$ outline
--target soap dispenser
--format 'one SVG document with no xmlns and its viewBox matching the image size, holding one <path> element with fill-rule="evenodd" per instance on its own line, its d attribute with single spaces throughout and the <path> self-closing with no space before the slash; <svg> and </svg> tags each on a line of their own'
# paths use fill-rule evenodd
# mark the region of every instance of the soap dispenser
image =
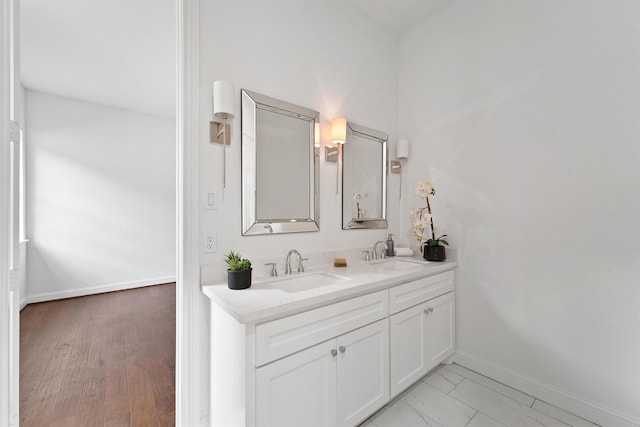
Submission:
<svg viewBox="0 0 640 427">
<path fill-rule="evenodd" d="M 385 253 L 386 257 L 391 257 L 395 256 L 393 234 L 390 233 L 386 242 L 386 251 Z"/>
</svg>

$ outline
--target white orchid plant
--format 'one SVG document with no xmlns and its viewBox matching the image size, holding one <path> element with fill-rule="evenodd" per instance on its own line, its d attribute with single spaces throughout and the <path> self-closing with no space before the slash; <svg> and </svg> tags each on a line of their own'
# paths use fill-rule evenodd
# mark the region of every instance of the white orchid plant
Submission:
<svg viewBox="0 0 640 427">
<path fill-rule="evenodd" d="M 426 206 L 421 208 L 413 208 L 411 211 L 412 220 L 414 228 L 414 232 L 421 252 L 423 251 L 423 246 L 422 242 L 424 235 L 424 231 L 427 226 L 430 226 L 431 232 L 431 237 L 426 242 L 426 246 L 433 246 L 448 245 L 448 242 L 444 238 L 446 234 L 436 238 L 429 198 L 429 196 L 435 196 L 435 189 L 432 182 L 427 179 L 425 179 L 418 182 L 415 192 L 418 197 L 426 200 Z"/>
</svg>

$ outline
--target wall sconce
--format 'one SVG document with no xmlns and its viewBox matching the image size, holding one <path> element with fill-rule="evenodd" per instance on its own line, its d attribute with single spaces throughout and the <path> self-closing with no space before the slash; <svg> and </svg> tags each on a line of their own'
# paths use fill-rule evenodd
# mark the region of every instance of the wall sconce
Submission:
<svg viewBox="0 0 640 427">
<path fill-rule="evenodd" d="M 397 144 L 396 151 L 396 160 L 391 161 L 391 172 L 396 174 L 400 174 L 400 190 L 399 199 L 403 198 L 402 197 L 402 188 L 403 176 L 402 171 L 403 165 L 402 161 L 408 159 L 409 155 L 409 147 L 410 143 L 408 139 L 399 139 Z"/>
<path fill-rule="evenodd" d="M 346 142 L 346 119 L 338 117 L 332 120 L 331 137 L 331 143 L 335 145 L 328 146 L 330 145 L 325 146 L 325 161 L 338 162 L 339 156 L 339 146 Z"/>
<path fill-rule="evenodd" d="M 210 121 L 210 143 L 216 143 L 223 144 L 223 188 L 226 188 L 226 146 L 230 144 L 230 127 L 226 122 L 228 118 L 233 118 L 235 109 L 234 100 L 234 87 L 232 83 L 225 81 L 219 80 L 213 82 L 213 114 L 215 118 L 222 119 L 223 123 Z"/>
<path fill-rule="evenodd" d="M 337 164 L 336 194 L 339 194 L 339 188 L 340 166 L 339 162 L 340 154 L 340 147 L 346 142 L 347 126 L 347 119 L 340 117 L 332 119 L 331 134 L 331 140 L 332 146 L 325 146 L 325 161 L 336 162 Z"/>
<path fill-rule="evenodd" d="M 346 142 L 346 130 L 347 122 L 345 118 L 339 117 L 332 120 L 332 143 L 341 145 Z"/>
<path fill-rule="evenodd" d="M 339 154 L 339 150 L 338 146 L 332 146 L 326 145 L 325 148 L 325 161 L 333 162 L 337 162 L 338 160 Z"/>
</svg>

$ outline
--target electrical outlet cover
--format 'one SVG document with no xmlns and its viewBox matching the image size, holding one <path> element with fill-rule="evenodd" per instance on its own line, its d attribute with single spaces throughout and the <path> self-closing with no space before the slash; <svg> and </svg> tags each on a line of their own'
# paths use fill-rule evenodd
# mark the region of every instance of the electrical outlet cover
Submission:
<svg viewBox="0 0 640 427">
<path fill-rule="evenodd" d="M 215 232 L 210 234 L 207 234 L 205 238 L 204 253 L 213 253 L 217 252 L 217 240 Z"/>
</svg>

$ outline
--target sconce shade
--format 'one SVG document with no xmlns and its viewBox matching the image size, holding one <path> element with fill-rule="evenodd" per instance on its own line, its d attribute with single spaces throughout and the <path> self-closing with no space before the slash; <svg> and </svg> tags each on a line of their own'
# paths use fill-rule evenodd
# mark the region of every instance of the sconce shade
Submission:
<svg viewBox="0 0 640 427">
<path fill-rule="evenodd" d="M 332 128 L 331 132 L 332 136 L 332 144 L 344 144 L 346 141 L 346 124 L 347 122 L 345 118 L 339 117 L 332 120 Z"/>
<path fill-rule="evenodd" d="M 227 81 L 218 80 L 213 82 L 213 112 L 215 117 L 222 118 L 232 118 L 234 115 L 234 88 L 233 84 Z"/>
<path fill-rule="evenodd" d="M 397 145 L 396 158 L 399 159 L 407 159 L 409 156 L 409 149 L 410 141 L 407 139 L 399 139 Z"/>
</svg>

